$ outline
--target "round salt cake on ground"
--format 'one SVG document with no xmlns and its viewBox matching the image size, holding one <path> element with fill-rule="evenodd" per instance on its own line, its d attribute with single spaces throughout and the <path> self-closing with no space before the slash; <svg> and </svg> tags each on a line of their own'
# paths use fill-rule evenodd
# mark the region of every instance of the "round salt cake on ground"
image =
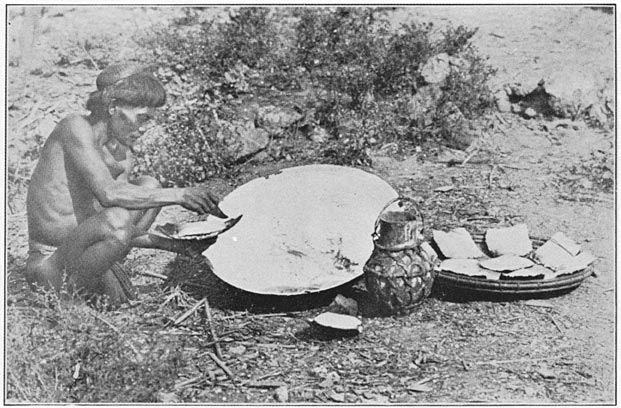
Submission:
<svg viewBox="0 0 621 408">
<path fill-rule="evenodd" d="M 372 235 L 377 217 L 387 203 L 399 195 L 388 183 L 377 176 L 358 169 L 331 165 L 310 165 L 286 169 L 277 174 L 252 180 L 236 189 L 222 200 L 220 207 L 226 214 L 243 214 L 243 217 L 235 227 L 219 236 L 218 241 L 203 253 L 211 261 L 216 275 L 231 285 L 249 292 L 270 295 L 295 295 L 322 291 L 342 285 L 362 275 L 363 266 L 373 251 Z"/>
</svg>

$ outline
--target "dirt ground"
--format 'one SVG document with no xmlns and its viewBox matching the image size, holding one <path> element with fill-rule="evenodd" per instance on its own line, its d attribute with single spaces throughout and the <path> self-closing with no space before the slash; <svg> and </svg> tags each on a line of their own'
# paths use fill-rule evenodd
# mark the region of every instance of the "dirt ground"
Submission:
<svg viewBox="0 0 621 408">
<path fill-rule="evenodd" d="M 616 325 L 615 196 L 590 190 L 587 198 L 560 194 L 559 179 L 571 164 L 580 164 L 595 150 L 615 150 L 615 131 L 590 128 L 583 123 L 530 121 L 505 113 L 498 120 L 499 128 L 484 141 L 495 154 L 494 162 L 450 167 L 431 158 L 412 157 L 402 160 L 377 154 L 372 167 L 399 191 L 421 198 L 424 211 L 431 211 L 437 204 L 448 211 L 445 219 L 435 217 L 430 224 L 445 229 L 477 213 L 526 222 L 532 235 L 546 238 L 559 230 L 578 241 L 598 258 L 592 275 L 576 291 L 546 300 L 545 307 L 529 305 L 526 301 L 483 301 L 465 302 L 436 295 L 409 317 L 381 323 L 381 319 L 367 319 L 365 329 L 378 348 L 388 339 L 401 343 L 403 354 L 409 356 L 423 350 L 430 359 L 425 372 L 429 390 L 392 394 L 384 388 L 408 376 L 399 372 L 398 356 L 373 357 L 375 366 L 386 360 L 384 372 L 393 373 L 372 388 L 351 394 L 358 397 L 368 391 L 378 398 L 345 399 L 341 402 L 468 403 L 616 403 Z M 496 87 L 517 82 L 529 88 L 561 68 L 586 74 L 584 83 L 602 94 L 613 94 L 615 75 L 615 16 L 587 8 L 530 6 L 512 7 L 434 7 L 399 8 L 392 17 L 395 24 L 412 20 L 479 27 L 473 42 L 499 71 L 493 81 Z M 9 173 L 26 178 L 34 164 L 28 155 L 36 141 L 46 137 L 54 123 L 70 112 L 81 111 L 87 93 L 92 91 L 97 71 L 87 62 L 58 67 L 57 62 L 63 54 L 69 59 L 91 59 L 76 43 L 75 38 L 108 39 L 115 61 L 136 52 L 133 33 L 155 23 L 164 22 L 180 11 L 174 8 L 49 8 L 40 22 L 40 33 L 35 42 L 36 60 L 8 67 L 8 110 L 7 159 Z M 9 191 L 6 215 L 8 270 L 13 272 L 25 263 L 27 249 L 27 233 L 24 202 L 25 188 Z M 134 251 L 131 262 L 155 271 L 173 258 L 146 251 Z M 304 386 L 297 394 L 291 393 L 292 402 L 340 402 L 331 394 L 304 394 Z M 303 362 L 289 359 L 278 368 L 305 385 Z M 334 353 L 348 352 L 342 343 L 332 350 L 324 343 L 309 356 L 308 364 L 316 358 L 329 360 Z M 478 208 L 464 207 L 459 201 L 465 193 L 477 195 Z M 162 220 L 184 218 L 184 213 L 172 208 L 162 212 Z M 268 402 L 274 400 L 260 396 L 248 401 L 229 395 L 229 402 Z M 9 30 L 10 37 L 17 32 L 22 16 L 16 15 Z M 18 50 L 9 38 L 9 61 Z M 454 185 L 450 192 L 433 192 L 436 187 Z M 352 379 L 382 372 L 353 372 Z M 200 401 L 223 401 L 220 393 Z M 262 170 L 248 166 L 248 177 Z M 480 321 L 478 327 L 466 326 L 464 322 Z M 450 335 L 452 343 L 441 340 Z"/>
</svg>

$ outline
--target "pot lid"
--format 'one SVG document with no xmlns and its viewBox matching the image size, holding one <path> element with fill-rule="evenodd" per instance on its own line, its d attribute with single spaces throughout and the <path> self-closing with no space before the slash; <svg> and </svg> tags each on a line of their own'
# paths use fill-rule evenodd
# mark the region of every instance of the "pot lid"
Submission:
<svg viewBox="0 0 621 408">
<path fill-rule="evenodd" d="M 331 165 L 309 165 L 286 169 L 276 174 L 255 179 L 237 188 L 221 201 L 220 206 L 226 214 L 244 214 L 236 226 L 220 235 L 216 243 L 203 253 L 212 263 L 215 274 L 230 285 L 249 292 L 270 295 L 297 295 L 322 291 L 342 285 L 362 275 L 363 267 L 373 251 L 372 235 L 376 219 L 386 203 L 399 195 L 388 183 L 377 176 L 356 168 Z"/>
</svg>

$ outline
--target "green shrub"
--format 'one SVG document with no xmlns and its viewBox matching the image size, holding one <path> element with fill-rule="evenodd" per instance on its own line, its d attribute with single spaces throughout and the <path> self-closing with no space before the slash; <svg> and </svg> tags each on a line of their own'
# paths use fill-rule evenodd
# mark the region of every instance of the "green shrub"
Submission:
<svg viewBox="0 0 621 408">
<path fill-rule="evenodd" d="M 376 88 L 381 95 L 388 96 L 401 93 L 413 93 L 421 84 L 419 69 L 433 54 L 433 45 L 430 37 L 433 24 L 421 24 L 411 23 L 402 26 L 400 30 L 389 37 L 387 43 L 385 57 L 379 66 L 379 72 L 377 76 Z"/>
<path fill-rule="evenodd" d="M 225 139 L 218 138 L 218 130 L 235 117 L 243 104 L 237 100 L 244 94 L 259 100 L 270 87 L 293 93 L 303 83 L 310 83 L 304 105 L 314 106 L 314 116 L 310 121 L 325 128 L 333 138 L 316 150 L 318 160 L 352 164 L 365 162 L 370 150 L 387 142 L 394 142 L 403 147 L 424 142 L 427 138 L 450 134 L 455 124 L 452 119 L 456 110 L 466 119 L 478 119 L 494 106 L 487 82 L 494 71 L 470 43 L 477 29 L 448 27 L 436 40 L 433 24 L 411 23 L 391 31 L 385 8 L 329 7 L 279 8 L 249 7 L 230 10 L 228 21 L 199 20 L 200 11 L 190 10 L 170 28 L 157 32 L 147 45 L 188 84 L 200 84 L 202 91 L 192 97 L 198 100 L 191 116 L 179 114 L 179 106 L 171 106 L 165 116 L 164 127 L 171 137 L 155 141 L 140 152 L 142 168 L 161 174 L 165 183 L 179 185 L 200 181 L 235 165 Z M 419 71 L 430 58 L 444 52 L 462 64 L 454 66 L 441 87 L 441 96 L 431 107 L 430 122 L 421 127 L 408 113 L 408 100 L 426 84 Z M 187 96 L 172 101 L 178 105 L 188 100 Z M 347 127 L 347 138 L 339 135 Z M 210 122 L 215 115 L 220 119 L 216 122 Z"/>
<path fill-rule="evenodd" d="M 486 62 L 473 47 L 467 47 L 461 55 L 464 66 L 458 69 L 453 69 L 449 75 L 443 88 L 443 94 L 439 104 L 440 109 L 448 103 L 453 103 L 467 119 L 475 119 L 480 117 L 491 110 L 494 106 L 494 99 L 491 91 L 487 85 L 489 79 L 497 72 L 490 66 Z"/>
</svg>

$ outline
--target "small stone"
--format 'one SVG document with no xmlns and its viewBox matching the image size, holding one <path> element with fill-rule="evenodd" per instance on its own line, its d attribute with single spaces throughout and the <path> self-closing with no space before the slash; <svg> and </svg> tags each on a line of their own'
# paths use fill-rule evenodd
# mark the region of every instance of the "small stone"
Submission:
<svg viewBox="0 0 621 408">
<path fill-rule="evenodd" d="M 442 53 L 437 55 L 430 58 L 423 66 L 421 70 L 421 74 L 425 81 L 432 84 L 442 82 L 449 75 L 450 71 L 450 59 L 449 55 L 445 53 Z"/>
<path fill-rule="evenodd" d="M 345 402 L 345 394 L 343 393 L 339 393 L 335 391 L 333 391 L 329 394 L 329 398 L 334 401 L 337 402 Z"/>
<path fill-rule="evenodd" d="M 315 143 L 324 143 L 329 139 L 329 135 L 328 133 L 324 128 L 316 126 L 313 129 L 309 135 L 310 140 L 314 142 Z"/>
<path fill-rule="evenodd" d="M 503 113 L 510 112 L 511 110 L 512 105 L 507 94 L 504 90 L 502 90 L 497 92 L 494 96 L 496 101 L 496 105 L 499 111 Z"/>
<path fill-rule="evenodd" d="M 279 402 L 287 402 L 289 401 L 289 397 L 288 388 L 285 386 L 281 386 L 276 389 L 274 394 L 274 398 Z"/>
<path fill-rule="evenodd" d="M 586 113 L 590 119 L 596 121 L 598 124 L 603 125 L 607 123 L 608 119 L 603 106 L 599 104 L 593 104 L 587 109 Z"/>
<path fill-rule="evenodd" d="M 345 314 L 347 315 L 356 316 L 358 313 L 358 303 L 354 300 L 346 297 L 340 294 L 338 294 L 333 301 L 328 307 L 328 311 L 335 313 Z"/>
<path fill-rule="evenodd" d="M 331 372 L 327 374 L 325 379 L 318 385 L 323 388 L 329 388 L 333 386 L 335 384 L 341 381 L 341 377 L 335 372 Z"/>
<path fill-rule="evenodd" d="M 242 345 L 238 345 L 240 346 L 234 346 L 228 349 L 228 351 L 232 354 L 237 355 L 241 355 L 245 353 L 247 349 Z"/>
<path fill-rule="evenodd" d="M 523 113 L 526 118 L 533 118 L 537 116 L 537 112 L 532 108 L 527 108 Z"/>
<path fill-rule="evenodd" d="M 166 404 L 173 404 L 182 402 L 180 398 L 173 392 L 165 392 L 161 391 L 157 393 L 157 398 L 159 402 Z"/>
</svg>

